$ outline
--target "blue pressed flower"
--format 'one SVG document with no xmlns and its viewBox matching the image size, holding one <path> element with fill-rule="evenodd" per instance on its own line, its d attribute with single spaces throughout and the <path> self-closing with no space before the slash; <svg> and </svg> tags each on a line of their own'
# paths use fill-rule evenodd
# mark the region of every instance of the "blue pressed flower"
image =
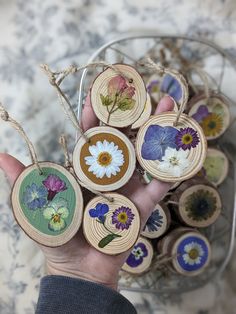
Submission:
<svg viewBox="0 0 236 314">
<path fill-rule="evenodd" d="M 169 147 L 173 148 L 177 148 L 175 141 L 176 135 L 178 134 L 178 130 L 170 126 L 162 127 L 158 125 L 150 125 L 147 130 L 144 138 L 144 142 L 142 146 L 141 154 L 144 159 L 149 160 L 157 160 L 161 161 L 161 160 L 165 153 L 165 150 Z"/>
<path fill-rule="evenodd" d="M 161 85 L 161 91 L 168 94 L 169 95 L 174 98 L 174 100 L 178 102 L 182 97 L 182 89 L 180 83 L 172 76 L 168 74 L 164 76 L 163 81 Z"/>
<path fill-rule="evenodd" d="M 34 210 L 44 207 L 47 202 L 47 193 L 48 195 L 47 189 L 43 186 L 39 186 L 39 187 L 34 183 L 33 183 L 29 186 L 27 186 L 25 191 L 23 194 L 23 202 L 29 209 Z"/>
<path fill-rule="evenodd" d="M 160 211 L 157 209 L 153 211 L 151 215 L 148 219 L 147 221 L 144 229 L 146 229 L 147 228 L 149 232 L 153 232 L 158 230 L 163 224 L 163 216 L 160 215 Z"/>
<path fill-rule="evenodd" d="M 98 203 L 95 208 L 90 209 L 89 212 L 90 217 L 94 218 L 98 218 L 103 224 L 105 220 L 105 219 L 104 215 L 108 213 L 109 209 L 108 205 L 106 204 Z"/>
<path fill-rule="evenodd" d="M 126 261 L 126 262 L 129 266 L 134 268 L 135 267 L 139 266 L 143 261 L 143 258 L 147 256 L 148 255 L 148 251 L 145 245 L 145 244 L 140 242 L 136 244 L 131 252 L 131 253 Z"/>
</svg>

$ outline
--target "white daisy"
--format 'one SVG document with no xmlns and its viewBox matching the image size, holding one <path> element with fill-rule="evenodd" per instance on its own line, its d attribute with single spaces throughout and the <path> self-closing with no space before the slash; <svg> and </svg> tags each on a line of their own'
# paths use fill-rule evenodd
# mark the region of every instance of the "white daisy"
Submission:
<svg viewBox="0 0 236 314">
<path fill-rule="evenodd" d="M 102 178 L 105 176 L 109 178 L 113 175 L 115 176 L 120 171 L 120 167 L 124 164 L 124 156 L 122 150 L 119 150 L 117 144 L 116 146 L 113 142 L 109 142 L 105 140 L 103 142 L 99 141 L 95 145 L 89 146 L 89 151 L 92 155 L 85 157 L 86 164 L 90 166 L 88 171 L 93 173 L 97 178 Z"/>
<path fill-rule="evenodd" d="M 201 262 L 201 258 L 204 254 L 204 251 L 201 245 L 195 242 L 190 242 L 192 243 L 186 244 L 184 247 L 184 251 L 187 253 L 183 255 L 184 262 L 187 264 L 192 265 L 197 264 L 198 266 Z"/>
<path fill-rule="evenodd" d="M 187 160 L 188 152 L 189 151 L 184 151 L 183 149 L 179 149 L 178 152 L 176 149 L 168 147 L 165 151 L 165 155 L 162 157 L 162 161 L 158 164 L 158 169 L 169 174 L 171 174 L 176 177 L 180 177 L 183 173 L 185 169 L 189 167 L 190 163 L 188 159 Z"/>
</svg>

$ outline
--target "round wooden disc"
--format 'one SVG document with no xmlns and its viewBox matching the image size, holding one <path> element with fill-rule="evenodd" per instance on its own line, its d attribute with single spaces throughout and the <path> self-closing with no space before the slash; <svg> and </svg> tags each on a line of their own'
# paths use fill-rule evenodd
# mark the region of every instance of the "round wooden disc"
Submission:
<svg viewBox="0 0 236 314">
<path fill-rule="evenodd" d="M 155 178 L 165 182 L 175 182 L 187 180 L 195 175 L 202 167 L 206 156 L 207 148 L 206 140 L 201 128 L 195 120 L 190 118 L 186 114 L 181 114 L 177 127 L 173 128 L 173 124 L 176 118 L 176 114 L 172 112 L 168 112 L 159 114 L 149 119 L 139 130 L 136 142 L 136 154 L 139 162 L 142 167 Z M 185 150 L 177 146 L 176 137 L 182 130 L 186 130 L 191 128 L 192 132 L 197 132 L 192 138 L 197 137 L 199 141 L 196 146 Z M 163 158 L 167 159 L 163 164 Z"/>
<path fill-rule="evenodd" d="M 225 99 L 220 95 L 211 95 L 208 100 L 206 98 L 204 94 L 196 96 L 190 101 L 191 107 L 189 114 L 192 117 L 200 124 L 207 139 L 208 140 L 213 140 L 221 136 L 225 132 L 229 125 L 230 121 L 230 114 L 228 105 Z"/>
<path fill-rule="evenodd" d="M 153 256 L 153 249 L 151 243 L 146 239 L 142 237 L 139 237 L 128 258 L 125 263 L 122 267 L 122 270 L 128 272 L 132 274 L 141 274 L 145 272 L 150 268 Z"/>
<path fill-rule="evenodd" d="M 212 187 L 207 185 L 200 184 L 196 185 L 190 187 L 183 192 L 180 197 L 179 202 L 178 214 L 180 215 L 181 220 L 185 222 L 188 225 L 194 227 L 206 227 L 214 223 L 219 216 L 221 212 L 222 205 L 220 196 L 217 190 Z"/>
<path fill-rule="evenodd" d="M 141 127 L 149 118 L 151 114 L 152 108 L 151 100 L 149 94 L 147 94 L 147 98 L 144 109 L 141 115 L 138 120 L 133 123 L 131 127 L 131 129 L 137 129 Z"/>
<path fill-rule="evenodd" d="M 208 265 L 210 261 L 211 254 L 211 250 L 210 245 L 206 237 L 197 232 L 188 232 L 178 238 L 178 239 L 173 246 L 172 251 L 172 255 L 177 255 L 177 257 L 173 259 L 172 264 L 175 270 L 179 273 L 188 276 L 194 276 L 198 275 L 203 272 Z"/>
<path fill-rule="evenodd" d="M 147 86 L 147 90 L 152 99 L 157 103 L 158 103 L 163 96 L 167 95 L 172 97 L 175 105 L 173 111 L 178 112 L 178 108 L 180 104 L 181 104 L 183 99 L 183 95 L 182 86 L 180 82 L 170 74 L 167 74 L 162 77 L 161 76 L 157 74 L 153 74 L 149 79 L 146 85 Z"/>
<path fill-rule="evenodd" d="M 39 164 L 43 174 L 40 174 L 36 165 L 31 165 L 24 170 L 17 179 L 13 187 L 11 197 L 12 206 L 14 215 L 18 223 L 28 236 L 37 242 L 45 246 L 54 247 L 61 246 L 70 240 L 76 233 L 81 225 L 83 208 L 83 199 L 80 187 L 72 174 L 63 167 L 54 163 L 48 162 L 40 162 Z"/>
<path fill-rule="evenodd" d="M 100 196 L 93 198 L 87 205 L 84 212 L 83 225 L 83 230 L 85 237 L 92 247 L 106 254 L 113 255 L 119 254 L 128 251 L 134 244 L 138 237 L 140 229 L 140 218 L 138 210 L 132 202 L 127 198 L 117 193 L 104 194 L 109 197 L 113 198 L 113 202 L 109 201 L 105 197 Z"/>
<path fill-rule="evenodd" d="M 169 210 L 165 205 L 166 204 L 162 203 L 161 204 L 157 204 L 151 215 L 147 221 L 145 226 L 142 232 L 141 231 L 141 235 L 146 237 L 149 238 L 157 238 L 161 236 L 166 232 L 170 225 L 171 218 Z"/>
<path fill-rule="evenodd" d="M 89 144 L 85 141 L 84 137 L 80 137 L 74 149 L 73 156 L 73 165 L 76 175 L 83 183 L 96 190 L 101 191 L 109 191 L 116 190 L 126 184 L 133 174 L 135 168 L 136 160 L 134 147 L 127 137 L 123 133 L 116 129 L 105 126 L 101 126 L 99 127 L 91 128 L 84 133 L 89 140 Z"/>
<path fill-rule="evenodd" d="M 134 68 L 129 65 L 121 64 L 115 64 L 114 67 L 119 71 L 125 75 L 123 76 L 112 69 L 108 68 L 96 77 L 92 85 L 91 92 L 91 102 L 95 113 L 99 120 L 111 126 L 120 128 L 125 127 L 131 125 L 138 120 L 142 113 L 146 102 L 147 94 L 146 90 L 145 85 L 142 78 L 138 72 Z M 134 95 L 131 97 L 133 101 L 132 109 L 119 109 L 115 111 L 109 116 L 108 110 L 112 111 L 111 110 L 114 103 L 111 95 L 109 95 L 109 82 L 115 77 L 120 77 L 124 79 L 127 87 L 134 87 Z M 104 99 L 106 98 L 111 103 L 108 107 L 102 103 L 102 98 Z M 116 90 L 119 95 L 122 95 L 120 91 Z M 120 88 L 122 84 L 116 84 Z M 113 98 L 116 97 L 114 93 Z M 115 110 L 118 107 L 114 107 Z M 118 98 L 122 96 L 118 96 Z"/>
<path fill-rule="evenodd" d="M 203 166 L 206 178 L 215 186 L 217 186 L 221 184 L 226 178 L 228 173 L 229 167 L 229 163 L 228 159 L 225 154 L 221 151 L 217 149 L 213 148 L 208 148 L 207 153 L 207 155 Z"/>
</svg>

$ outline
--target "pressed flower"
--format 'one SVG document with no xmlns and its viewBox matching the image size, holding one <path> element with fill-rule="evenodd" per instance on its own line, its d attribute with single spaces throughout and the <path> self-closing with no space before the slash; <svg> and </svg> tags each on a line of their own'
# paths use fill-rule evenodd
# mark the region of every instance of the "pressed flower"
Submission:
<svg viewBox="0 0 236 314">
<path fill-rule="evenodd" d="M 154 210 L 148 219 L 144 228 L 145 229 L 143 230 L 148 229 L 149 232 L 153 232 L 158 230 L 163 224 L 163 217 L 164 216 L 160 215 L 160 211 L 157 209 L 155 210 Z"/>
<path fill-rule="evenodd" d="M 65 220 L 69 215 L 68 204 L 66 200 L 62 198 L 59 198 L 56 200 L 51 201 L 43 211 L 43 215 L 45 219 L 49 220 L 48 227 L 50 230 L 55 231 L 59 231 L 63 230 L 66 226 L 66 222 Z"/>
<path fill-rule="evenodd" d="M 27 186 L 23 194 L 23 203 L 31 210 L 35 210 L 44 207 L 47 202 L 47 193 L 48 195 L 47 189 L 43 186 L 38 186 L 34 183 L 30 184 L 32 185 Z"/>
<path fill-rule="evenodd" d="M 48 199 L 49 201 L 53 200 L 53 199 L 57 193 L 61 192 L 67 189 L 66 184 L 64 181 L 59 178 L 59 176 L 55 175 L 50 175 L 42 182 L 45 187 L 47 188 L 48 192 Z"/>
<path fill-rule="evenodd" d="M 212 216 L 217 209 L 217 200 L 215 196 L 210 191 L 202 189 L 200 189 L 188 196 L 185 203 L 185 209 L 187 212 L 189 217 L 194 220 L 199 221 L 206 220 Z"/>
<path fill-rule="evenodd" d="M 118 95 L 122 93 L 128 86 L 126 83 L 126 82 L 125 78 L 120 75 L 114 77 L 109 81 L 108 86 L 108 95 L 112 97 L 116 95 Z"/>
<path fill-rule="evenodd" d="M 178 80 L 177 80 L 172 76 L 168 74 L 164 76 L 161 86 L 161 91 L 168 94 L 169 95 L 174 98 L 175 101 L 179 101 L 181 99 L 182 95 L 182 89 L 180 84 Z"/>
<path fill-rule="evenodd" d="M 104 223 L 105 221 L 105 216 L 108 212 L 109 210 L 109 206 L 106 204 L 98 203 L 95 208 L 90 209 L 89 212 L 90 217 L 94 218 L 98 218 L 100 222 Z"/>
<path fill-rule="evenodd" d="M 177 144 L 178 148 L 182 148 L 184 150 L 195 148 L 198 144 L 200 142 L 197 131 L 189 127 L 185 128 L 181 128 L 176 136 L 176 146 Z"/>
<path fill-rule="evenodd" d="M 209 181 L 215 184 L 219 183 L 218 182 L 225 170 L 225 160 L 223 157 L 219 156 L 207 156 L 204 162 L 204 165 L 205 175 Z"/>
<path fill-rule="evenodd" d="M 222 117 L 214 113 L 210 113 L 207 117 L 204 118 L 200 124 L 203 129 L 205 135 L 208 136 L 217 136 L 222 130 L 223 126 L 223 122 Z"/>
<path fill-rule="evenodd" d="M 200 122 L 209 115 L 209 113 L 208 109 L 206 105 L 200 105 L 198 108 L 196 113 L 192 115 L 192 119 L 193 117 L 197 122 L 201 123 Z"/>
<path fill-rule="evenodd" d="M 109 142 L 105 140 L 103 142 L 99 141 L 95 145 L 89 146 L 89 151 L 92 155 L 85 157 L 86 164 L 89 165 L 88 171 L 93 173 L 97 178 L 102 178 L 105 176 L 109 178 L 113 175 L 115 176 L 120 171 L 120 167 L 124 164 L 124 156 L 122 150 L 119 150 L 117 144 L 116 146 L 113 142 Z"/>
<path fill-rule="evenodd" d="M 125 229 L 129 229 L 130 226 L 134 218 L 134 214 L 133 214 L 131 209 L 127 207 L 121 206 L 121 207 L 115 210 L 112 216 L 112 224 L 115 224 L 115 227 L 118 229 L 124 230 Z"/>
<path fill-rule="evenodd" d="M 135 267 L 139 266 L 143 261 L 144 258 L 148 255 L 148 251 L 144 243 L 137 243 L 132 250 L 126 262 L 129 266 L 134 268 Z"/>
<path fill-rule="evenodd" d="M 179 177 L 184 174 L 185 169 L 189 167 L 190 163 L 188 159 L 187 160 L 188 152 L 181 149 L 177 150 L 172 148 L 167 148 L 165 152 L 165 154 L 162 158 L 162 160 L 158 165 L 158 169 L 162 171 L 177 177 Z"/>
<path fill-rule="evenodd" d="M 159 84 L 161 83 L 157 80 L 154 80 L 150 82 L 147 86 L 147 90 L 150 95 L 153 93 L 158 93 L 160 89 Z"/>
<path fill-rule="evenodd" d="M 161 160 L 165 153 L 165 152 L 168 147 L 177 148 L 175 141 L 176 135 L 178 134 L 178 130 L 172 127 L 166 126 L 168 127 L 162 127 L 158 125 L 153 125 L 149 126 L 144 137 L 144 142 L 142 146 L 141 154 L 144 159 L 149 160 Z"/>
<path fill-rule="evenodd" d="M 202 247 L 199 243 L 195 242 L 190 242 L 192 243 L 187 244 L 184 246 L 184 250 L 185 254 L 183 254 L 183 259 L 185 263 L 192 266 L 192 265 L 197 264 L 197 265 L 201 264 L 201 260 L 204 254 L 204 251 Z"/>
</svg>

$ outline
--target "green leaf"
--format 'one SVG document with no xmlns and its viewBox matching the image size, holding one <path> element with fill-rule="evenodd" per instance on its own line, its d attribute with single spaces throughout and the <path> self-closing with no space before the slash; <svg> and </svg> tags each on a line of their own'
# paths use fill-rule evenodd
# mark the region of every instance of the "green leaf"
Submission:
<svg viewBox="0 0 236 314">
<path fill-rule="evenodd" d="M 99 248 L 103 248 L 116 238 L 121 237 L 121 235 L 111 234 L 108 235 L 101 240 L 98 244 Z"/>
<path fill-rule="evenodd" d="M 118 104 L 119 109 L 123 111 L 129 110 L 133 109 L 133 108 L 135 104 L 135 100 L 130 98 L 124 98 L 120 100 Z"/>
<path fill-rule="evenodd" d="M 102 103 L 104 106 L 108 106 L 112 104 L 113 100 L 108 96 L 110 95 L 105 96 L 101 94 L 100 93 L 100 98 Z"/>
</svg>

